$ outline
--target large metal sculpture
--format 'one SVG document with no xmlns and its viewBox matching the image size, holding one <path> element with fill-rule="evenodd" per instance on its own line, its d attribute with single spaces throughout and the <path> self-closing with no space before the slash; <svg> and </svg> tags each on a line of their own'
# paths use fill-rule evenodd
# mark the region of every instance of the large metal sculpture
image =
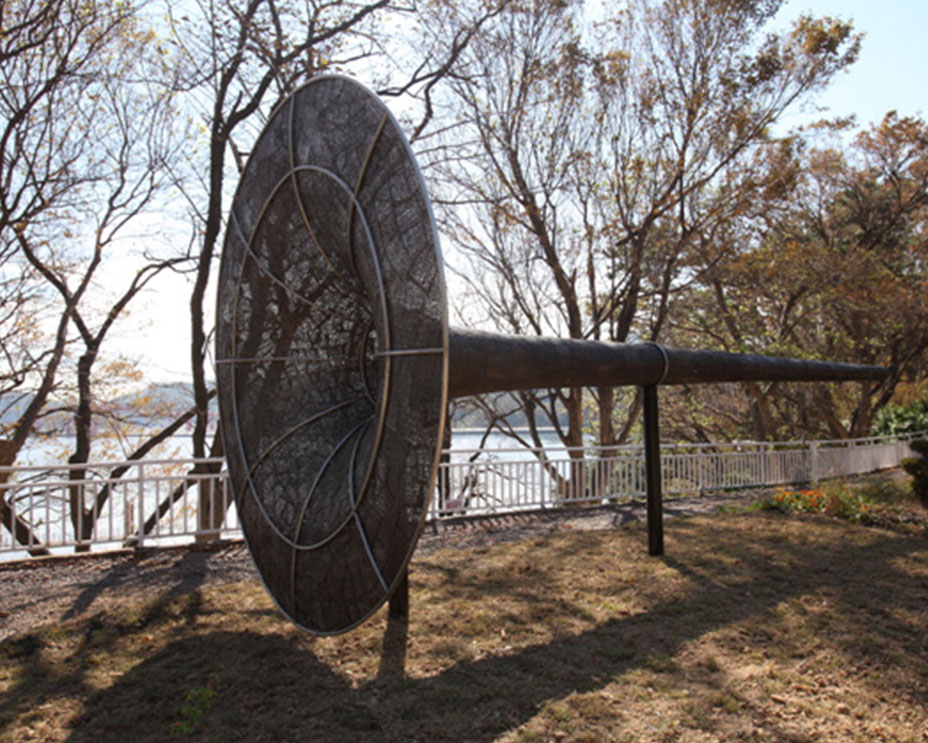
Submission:
<svg viewBox="0 0 928 743">
<path fill-rule="evenodd" d="M 252 152 L 231 207 L 219 279 L 217 325 L 217 360 L 221 426 L 230 476 L 247 545 L 270 593 L 287 617 L 314 634 L 345 632 L 368 618 L 403 581 L 433 491 L 448 398 L 489 391 L 563 386 L 640 385 L 646 388 L 646 421 L 656 433 L 656 384 L 753 380 L 846 380 L 875 378 L 884 372 L 879 368 L 666 348 L 653 344 L 628 345 L 547 338 L 510 337 L 448 328 L 439 244 L 425 186 L 408 144 L 394 118 L 375 95 L 346 77 L 315 78 L 276 109 Z"/>
</svg>

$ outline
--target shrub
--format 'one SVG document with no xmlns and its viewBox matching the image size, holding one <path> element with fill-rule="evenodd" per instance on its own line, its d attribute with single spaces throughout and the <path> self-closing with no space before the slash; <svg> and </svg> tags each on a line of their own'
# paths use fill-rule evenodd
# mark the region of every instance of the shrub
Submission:
<svg viewBox="0 0 928 743">
<path fill-rule="evenodd" d="M 777 510 L 785 513 L 794 512 L 822 512 L 831 516 L 855 522 L 869 522 L 869 508 L 860 495 L 841 487 L 829 488 L 825 491 L 818 488 L 795 490 L 780 489 L 757 505 L 764 510 Z"/>
<path fill-rule="evenodd" d="M 869 521 L 868 514 L 868 508 L 859 494 L 848 490 L 842 487 L 829 492 L 824 510 L 828 515 L 854 522 Z"/>
<path fill-rule="evenodd" d="M 818 488 L 799 490 L 789 490 L 780 488 L 773 494 L 759 503 L 760 508 L 766 510 L 777 510 L 785 513 L 790 512 L 819 512 L 824 510 L 826 502 L 825 496 Z"/>
<path fill-rule="evenodd" d="M 918 456 L 902 459 L 901 466 L 913 479 L 913 490 L 920 499 L 923 505 L 928 509 L 928 440 L 920 439 L 910 442 L 910 447 Z"/>
<path fill-rule="evenodd" d="M 893 435 L 905 433 L 913 433 L 928 430 L 928 399 L 921 399 L 905 405 L 891 403 L 882 408 L 875 414 L 871 430 L 871 435 Z"/>
<path fill-rule="evenodd" d="M 913 494 L 911 483 L 907 478 L 901 479 L 886 479 L 875 477 L 856 484 L 855 490 L 865 502 L 890 507 L 902 506 L 910 503 Z"/>
</svg>

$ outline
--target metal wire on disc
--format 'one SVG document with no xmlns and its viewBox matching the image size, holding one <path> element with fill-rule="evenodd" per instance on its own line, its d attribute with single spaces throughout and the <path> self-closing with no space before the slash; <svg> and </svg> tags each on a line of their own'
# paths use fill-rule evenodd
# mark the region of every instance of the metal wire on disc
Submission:
<svg viewBox="0 0 928 743">
<path fill-rule="evenodd" d="M 325 76 L 312 81 L 289 97 L 273 114 L 255 146 L 232 203 L 220 270 L 217 315 L 217 369 L 221 425 L 229 471 L 246 540 L 269 592 L 288 617 L 312 633 L 327 634 L 349 630 L 371 615 L 399 584 L 421 529 L 437 467 L 446 400 L 448 336 L 443 279 L 437 236 L 423 180 L 399 125 L 375 95 L 347 77 Z"/>
</svg>

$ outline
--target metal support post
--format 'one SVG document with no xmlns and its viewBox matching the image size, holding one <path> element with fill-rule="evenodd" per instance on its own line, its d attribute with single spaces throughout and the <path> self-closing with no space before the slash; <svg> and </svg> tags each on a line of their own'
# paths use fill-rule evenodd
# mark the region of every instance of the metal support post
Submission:
<svg viewBox="0 0 928 743">
<path fill-rule="evenodd" d="M 389 599 L 389 606 L 388 613 L 389 617 L 396 619 L 404 619 L 408 618 L 409 612 L 408 568 L 404 570 L 403 576 L 398 586 Z"/>
<path fill-rule="evenodd" d="M 643 423 L 645 470 L 647 493 L 647 517 L 649 554 L 653 556 L 664 554 L 663 532 L 662 495 L 658 402 L 657 385 L 642 386 L 643 398 Z"/>
</svg>

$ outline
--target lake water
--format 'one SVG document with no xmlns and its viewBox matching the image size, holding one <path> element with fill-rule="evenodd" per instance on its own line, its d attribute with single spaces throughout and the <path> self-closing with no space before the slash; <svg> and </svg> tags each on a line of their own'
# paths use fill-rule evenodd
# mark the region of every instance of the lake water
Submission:
<svg viewBox="0 0 928 743">
<path fill-rule="evenodd" d="M 70 452 L 71 440 L 47 440 L 34 444 L 26 449 L 16 463 L 22 466 L 51 466 L 65 463 Z M 496 457 L 515 461 L 525 459 L 532 459 L 533 455 L 515 439 L 498 432 L 493 432 L 487 438 L 484 444 L 485 450 L 500 450 Z M 461 429 L 452 431 L 451 454 L 471 451 L 479 448 L 484 435 L 484 429 Z M 192 446 L 190 436 L 174 436 L 160 451 L 148 456 L 147 459 L 187 459 L 190 455 Z M 549 454 L 555 452 L 563 453 L 564 449 L 554 429 L 541 429 L 540 436 L 544 447 Z M 122 461 L 119 450 L 113 449 L 101 456 L 95 453 L 90 460 L 95 462 L 111 462 Z M 528 429 L 517 429 L 518 434 L 526 440 L 531 440 Z M 125 451 L 130 451 L 135 444 L 131 442 Z"/>
<path fill-rule="evenodd" d="M 483 446 L 485 450 L 496 451 L 499 458 L 515 461 L 533 459 L 533 454 L 512 437 L 494 431 L 487 438 Z M 452 430 L 451 453 L 454 460 L 456 452 L 462 456 L 464 452 L 470 452 L 479 448 L 484 435 L 483 429 Z M 555 452 L 564 453 L 564 448 L 554 429 L 541 429 L 540 436 L 544 448 L 549 454 Z M 516 432 L 526 441 L 531 440 L 528 430 L 520 430 Z"/>
</svg>

